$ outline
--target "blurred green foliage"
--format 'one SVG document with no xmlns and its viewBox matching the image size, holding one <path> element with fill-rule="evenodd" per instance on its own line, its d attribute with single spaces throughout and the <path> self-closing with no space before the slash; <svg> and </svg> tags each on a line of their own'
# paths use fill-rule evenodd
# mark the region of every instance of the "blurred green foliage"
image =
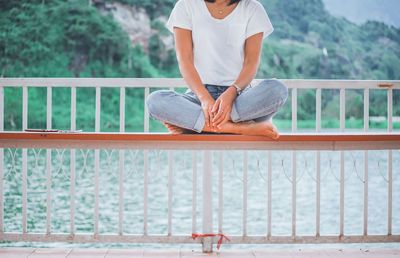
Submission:
<svg viewBox="0 0 400 258">
<path fill-rule="evenodd" d="M 168 16 L 177 0 L 105 0 L 144 8 L 151 19 L 151 29 L 158 31 L 150 38 L 147 56 L 142 50 L 141 45 L 132 46 L 128 36 L 110 15 L 101 14 L 95 7 L 90 6 L 86 0 L 32 0 L 28 1 L 12 0 L 0 0 L 0 77 L 180 77 L 174 49 L 167 50 L 161 38 L 170 33 L 157 17 Z M 259 70 L 256 78 L 360 79 L 400 80 L 400 30 L 382 23 L 370 21 L 360 26 L 354 24 L 343 18 L 334 17 L 326 12 L 321 0 L 260 0 L 266 9 L 275 28 L 274 33 L 264 42 Z M 139 131 L 143 129 L 144 89 L 127 89 L 126 98 L 126 131 Z M 102 102 L 101 129 L 105 131 L 119 131 L 119 94 L 117 89 L 103 89 L 102 94 Z M 94 130 L 94 88 L 77 89 L 77 129 Z M 22 89 L 5 88 L 5 129 L 16 130 L 22 127 L 21 109 Z M 70 113 L 70 89 L 66 88 L 53 89 L 53 128 L 68 129 Z M 45 115 L 45 88 L 31 88 L 29 92 L 29 127 L 42 128 L 46 126 Z M 315 94 L 314 90 L 298 91 L 298 121 L 314 121 L 314 122 L 299 122 L 299 126 L 315 126 Z M 346 118 L 349 122 L 348 127 L 358 126 L 363 116 L 363 91 L 349 91 L 346 95 Z M 323 90 L 323 125 L 335 127 L 338 120 L 339 94 L 334 90 Z M 370 94 L 370 116 L 386 116 L 386 91 L 377 91 Z M 290 97 L 285 106 L 275 118 L 282 121 L 291 119 Z M 400 94 L 394 91 L 394 116 L 400 116 Z M 161 126 L 151 120 L 150 127 L 157 131 Z M 287 122 L 280 122 L 283 129 Z"/>
<path fill-rule="evenodd" d="M 112 2 L 117 2 L 141 8 L 144 8 L 152 20 L 160 16 L 168 16 L 174 5 L 177 1 L 178 0 L 157 0 L 159 1 L 153 0 L 107 0 L 105 1 Z"/>
</svg>

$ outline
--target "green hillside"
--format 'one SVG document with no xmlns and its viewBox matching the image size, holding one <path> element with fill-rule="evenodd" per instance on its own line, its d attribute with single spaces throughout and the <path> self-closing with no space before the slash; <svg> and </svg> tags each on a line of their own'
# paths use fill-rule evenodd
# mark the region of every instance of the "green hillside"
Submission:
<svg viewBox="0 0 400 258">
<path fill-rule="evenodd" d="M 263 65 L 269 65 L 271 73 L 276 74 L 280 77 L 293 78 L 324 78 L 329 79 L 333 78 L 354 79 L 400 79 L 400 30 L 390 27 L 378 22 L 369 22 L 360 26 L 353 24 L 342 18 L 336 18 L 330 15 L 325 11 L 322 1 L 318 0 L 293 1 L 289 0 L 270 1 L 263 0 L 264 5 L 270 13 L 271 19 L 277 29 L 272 35 L 272 40 L 266 44 L 267 62 L 263 61 Z M 273 61 L 273 53 L 279 58 L 279 66 Z M 327 55 L 322 54 L 325 47 Z"/>
<path fill-rule="evenodd" d="M 75 0 L 63 1 L 59 0 L 49 1 L 24 1 L 13 0 L 9 1 L 2 1 L 0 8 L 0 58 L 1 76 L 6 77 L 149 77 L 158 76 L 157 72 L 150 64 L 148 59 L 143 55 L 140 46 L 135 47 L 131 46 L 127 35 L 111 17 L 100 15 L 96 9 L 88 6 L 87 1 Z"/>
<path fill-rule="evenodd" d="M 29 1 L 9 0 L 0 0 L 0 76 L 5 77 L 180 77 L 174 50 L 165 55 L 164 46 L 158 35 L 152 36 L 149 46 L 149 56 L 145 55 L 139 45 L 132 46 L 127 35 L 113 19 L 111 15 L 103 15 L 94 7 L 89 6 L 87 0 L 33 0 Z M 358 26 L 342 18 L 335 18 L 325 11 L 322 0 L 261 0 L 275 27 L 275 31 L 264 43 L 258 78 L 276 77 L 281 78 L 368 79 L 400 79 L 400 30 L 378 22 L 371 22 Z M 165 32 L 165 27 L 154 19 L 161 15 L 168 16 L 176 0 L 155 1 L 118 0 L 123 3 L 143 7 L 153 20 L 152 27 Z M 6 128 L 12 131 L 21 127 L 20 90 L 6 89 Z M 39 107 L 44 100 L 30 99 L 29 127 L 44 127 L 43 110 Z M 314 95 L 312 91 L 299 95 L 299 119 L 312 120 L 312 102 L 306 102 Z M 111 119 L 101 127 L 105 130 L 118 130 L 118 116 L 114 116 L 118 101 L 102 108 L 106 119 Z M 58 128 L 68 128 L 68 121 L 62 118 L 69 117 L 69 109 L 55 108 L 53 125 Z M 93 110 L 93 92 L 83 90 L 77 94 L 85 101 L 80 108 L 87 110 Z M 136 115 L 126 123 L 129 131 L 142 129 L 142 115 Z M 127 94 L 127 103 L 139 103 L 143 98 L 143 91 L 133 91 Z M 279 114 L 281 119 L 290 119 L 290 112 L 286 109 Z M 81 114 L 83 120 L 93 120 L 91 111 Z M 384 105 L 377 108 L 373 113 L 382 114 L 386 112 Z M 94 125 L 82 122 L 82 129 L 91 130 Z M 32 96 L 41 96 L 38 89 L 31 89 Z M 143 112 L 143 103 L 136 107 L 138 114 Z M 377 101 L 385 101 L 385 96 L 377 96 Z M 62 97 L 65 93 L 55 93 L 54 98 Z M 104 91 L 105 96 L 113 97 L 112 92 Z M 53 99 L 53 103 L 60 103 L 61 99 Z M 324 105 L 332 105 L 329 99 Z M 400 113 L 395 107 L 395 115 Z"/>
<path fill-rule="evenodd" d="M 79 0 L 27 1 L 10 0 L 0 2 L 0 67 L 2 77 L 38 76 L 51 77 L 69 76 L 80 77 L 145 77 L 179 75 L 176 62 L 172 57 L 161 68 L 156 54 L 162 50 L 162 45 L 155 36 L 150 43 L 150 57 L 144 56 L 140 48 L 131 46 L 127 36 L 116 22 L 109 16 L 101 16 L 95 7 L 90 7 L 86 1 Z M 382 79 L 400 79 L 400 30 L 377 22 L 369 22 L 360 26 L 353 24 L 342 18 L 336 18 L 326 13 L 322 0 L 261 0 L 277 30 L 265 42 L 262 60 L 258 77 L 303 78 Z M 175 1 L 171 0 L 158 1 L 118 0 L 123 3 L 144 7 L 149 15 L 153 19 L 161 15 L 168 16 Z"/>
</svg>

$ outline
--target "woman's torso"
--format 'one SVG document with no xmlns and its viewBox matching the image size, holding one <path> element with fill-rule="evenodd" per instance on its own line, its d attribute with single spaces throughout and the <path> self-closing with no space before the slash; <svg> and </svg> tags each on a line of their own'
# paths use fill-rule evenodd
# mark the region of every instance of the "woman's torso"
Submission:
<svg viewBox="0 0 400 258">
<path fill-rule="evenodd" d="M 193 50 L 194 58 L 194 65 L 203 83 L 208 84 L 228 86 L 232 85 L 237 79 L 242 69 L 245 56 L 244 46 L 246 38 L 260 32 L 264 32 L 263 39 L 273 31 L 273 27 L 263 6 L 256 0 L 242 0 L 237 3 L 235 8 L 227 15 L 222 19 L 218 19 L 212 16 L 204 0 L 179 0 L 175 6 L 166 25 L 168 29 L 172 32 L 174 26 L 190 30 L 192 31 Z"/>
</svg>

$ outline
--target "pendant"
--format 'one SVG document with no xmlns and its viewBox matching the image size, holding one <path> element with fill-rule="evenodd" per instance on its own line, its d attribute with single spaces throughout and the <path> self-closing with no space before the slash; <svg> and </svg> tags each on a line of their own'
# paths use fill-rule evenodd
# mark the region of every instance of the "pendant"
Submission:
<svg viewBox="0 0 400 258">
<path fill-rule="evenodd" d="M 221 14 L 224 12 L 221 10 L 219 10 L 218 13 Z"/>
</svg>

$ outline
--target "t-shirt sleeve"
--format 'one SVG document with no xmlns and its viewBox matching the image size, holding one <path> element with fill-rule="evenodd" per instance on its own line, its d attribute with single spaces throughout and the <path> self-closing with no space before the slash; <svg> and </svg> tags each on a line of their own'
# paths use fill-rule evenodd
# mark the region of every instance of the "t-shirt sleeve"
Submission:
<svg viewBox="0 0 400 258">
<path fill-rule="evenodd" d="M 263 4 L 258 3 L 253 13 L 250 17 L 246 30 L 246 38 L 258 33 L 263 32 L 263 38 L 265 38 L 272 33 L 274 29 L 271 23 L 267 13 L 262 5 Z"/>
<path fill-rule="evenodd" d="M 184 0 L 179 0 L 175 5 L 166 24 L 167 29 L 173 33 L 173 30 L 174 26 L 177 27 L 185 29 L 192 30 L 192 21 L 190 13 L 188 11 L 186 4 Z"/>
</svg>

